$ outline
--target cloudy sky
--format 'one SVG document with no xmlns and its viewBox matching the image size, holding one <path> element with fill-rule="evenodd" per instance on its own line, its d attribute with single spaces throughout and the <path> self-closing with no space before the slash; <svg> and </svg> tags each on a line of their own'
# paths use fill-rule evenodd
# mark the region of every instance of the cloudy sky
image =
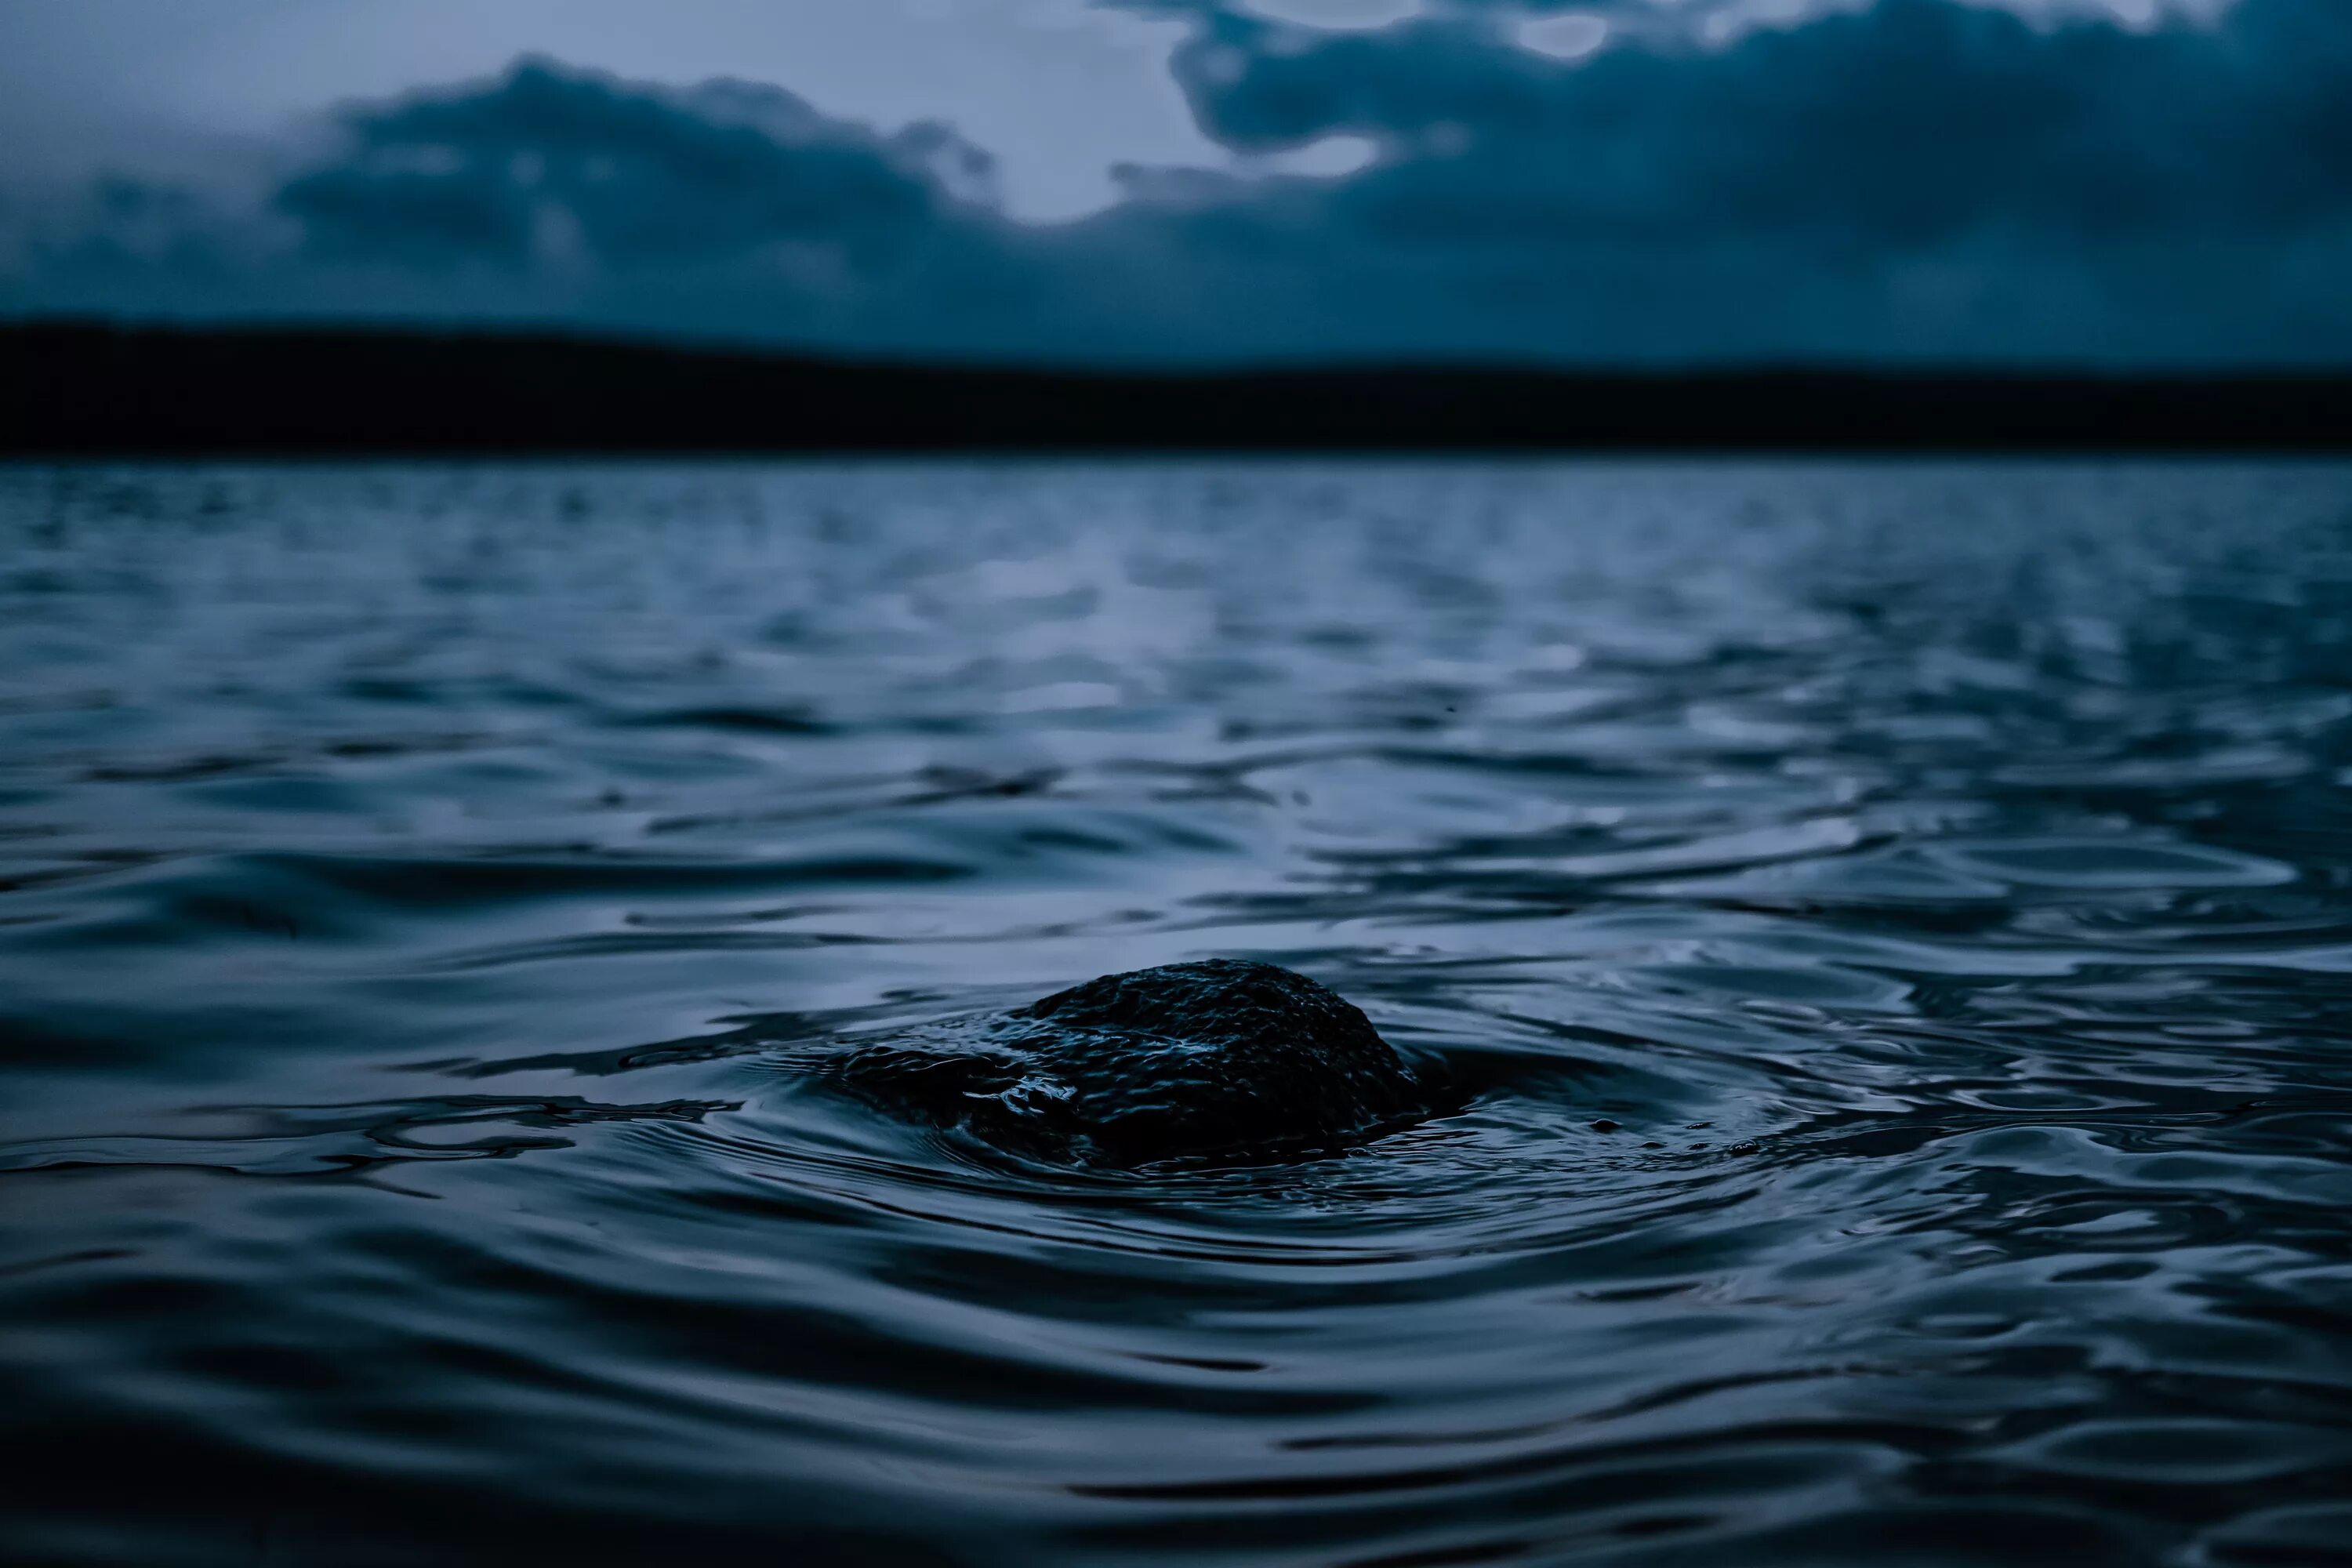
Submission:
<svg viewBox="0 0 2352 1568">
<path fill-rule="evenodd" d="M 509 322 L 890 354 L 1055 361 L 1522 360 L 1597 364 L 1789 361 L 2210 365 L 2352 362 L 2352 5 L 2335 0 L 0 0 L 0 313 Z"/>
</svg>

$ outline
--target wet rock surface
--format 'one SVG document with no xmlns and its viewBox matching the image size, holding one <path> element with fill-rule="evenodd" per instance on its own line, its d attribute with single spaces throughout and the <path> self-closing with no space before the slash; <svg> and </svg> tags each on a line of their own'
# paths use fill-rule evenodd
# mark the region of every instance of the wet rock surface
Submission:
<svg viewBox="0 0 2352 1568">
<path fill-rule="evenodd" d="M 838 1079 L 859 1095 L 912 1120 L 964 1132 L 1013 1153 L 1092 1165 L 1130 1167 L 1171 1161 L 1245 1163 L 1330 1152 L 1437 1114 L 1449 1098 L 1441 1068 L 1407 1063 L 1376 1031 L 1361 1011 L 1317 982 L 1275 964 L 1214 959 L 1102 977 L 953 1033 L 862 1050 L 837 1064 Z"/>
</svg>

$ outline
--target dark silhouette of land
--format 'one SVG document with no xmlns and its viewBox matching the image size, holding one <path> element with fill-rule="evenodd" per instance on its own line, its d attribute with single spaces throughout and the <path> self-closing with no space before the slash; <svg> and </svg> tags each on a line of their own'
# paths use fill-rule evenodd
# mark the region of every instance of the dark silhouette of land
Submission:
<svg viewBox="0 0 2352 1568">
<path fill-rule="evenodd" d="M 320 455 L 520 453 L 1389 450 L 2352 451 L 2352 373 L 2215 376 L 1796 369 L 1629 373 L 1415 366 L 1150 374 L 890 363 L 519 333 L 290 328 L 173 331 L 57 321 L 0 327 L 0 450 L 20 455 L 153 454 Z"/>
</svg>

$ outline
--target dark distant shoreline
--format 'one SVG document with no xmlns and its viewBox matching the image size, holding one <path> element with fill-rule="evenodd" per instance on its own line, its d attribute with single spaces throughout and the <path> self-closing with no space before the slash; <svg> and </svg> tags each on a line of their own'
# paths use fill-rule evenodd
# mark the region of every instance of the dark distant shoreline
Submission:
<svg viewBox="0 0 2352 1568">
<path fill-rule="evenodd" d="M 2352 372 L 2229 376 L 1792 369 L 1618 373 L 1414 366 L 1155 374 L 917 365 L 522 333 L 343 329 L 167 330 L 47 322 L 0 327 L 0 451 L 16 456 L 1315 451 L 2352 452 Z"/>
</svg>

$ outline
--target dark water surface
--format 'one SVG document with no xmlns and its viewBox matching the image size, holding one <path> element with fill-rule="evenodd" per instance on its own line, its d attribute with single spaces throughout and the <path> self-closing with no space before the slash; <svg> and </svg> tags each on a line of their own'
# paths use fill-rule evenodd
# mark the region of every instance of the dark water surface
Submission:
<svg viewBox="0 0 2352 1568">
<path fill-rule="evenodd" d="M 0 1561 L 111 1564 L 699 1562 L 1279 1564 L 2284 1563 L 2352 1561 L 2352 473 L 2324 466 L 1202 465 L 0 469 Z M 1003 1159 L 833 1095 L 807 1069 L 842 1043 L 1022 1001 L 1102 972 L 1223 953 L 1304 970 L 1480 1087 L 1467 1109 L 1337 1158 L 1246 1169 L 1094 1173 Z"/>
</svg>

